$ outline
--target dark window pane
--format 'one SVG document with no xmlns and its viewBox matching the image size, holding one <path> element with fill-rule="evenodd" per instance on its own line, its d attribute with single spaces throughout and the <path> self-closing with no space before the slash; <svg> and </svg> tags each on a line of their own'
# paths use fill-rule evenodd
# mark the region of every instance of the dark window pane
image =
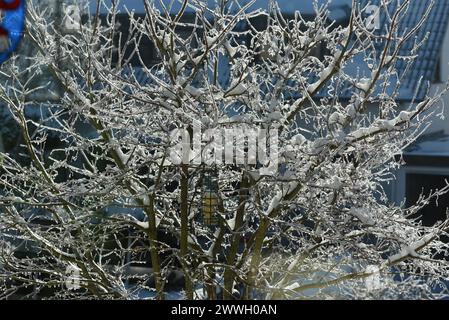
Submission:
<svg viewBox="0 0 449 320">
<path fill-rule="evenodd" d="M 446 184 L 445 179 L 449 180 L 449 176 L 423 174 L 407 174 L 406 179 L 406 192 L 407 206 L 411 205 L 417 201 L 421 193 L 427 196 L 432 191 L 443 188 Z M 423 225 L 428 226 L 432 226 L 438 221 L 442 221 L 446 219 L 446 210 L 449 206 L 449 193 L 439 197 L 437 202 L 435 198 L 429 203 L 430 204 L 421 210 Z"/>
<path fill-rule="evenodd" d="M 134 41 L 128 41 L 128 39 L 136 39 L 136 34 L 130 34 L 130 22 L 128 14 L 117 14 L 116 19 L 118 26 L 117 34 L 114 40 L 117 48 L 120 48 L 121 53 L 125 47 L 126 49 L 123 58 L 123 62 L 129 61 L 132 66 L 140 66 L 142 65 L 137 54 L 135 52 L 135 45 Z M 157 62 L 157 57 L 155 45 L 148 37 L 141 37 L 138 46 L 138 51 L 145 66 L 151 66 Z M 134 14 L 135 19 L 143 19 L 144 15 Z M 116 63 L 118 59 L 118 55 L 116 53 L 113 57 L 113 61 Z M 106 15 L 102 15 L 101 18 L 104 24 L 106 20 Z"/>
</svg>

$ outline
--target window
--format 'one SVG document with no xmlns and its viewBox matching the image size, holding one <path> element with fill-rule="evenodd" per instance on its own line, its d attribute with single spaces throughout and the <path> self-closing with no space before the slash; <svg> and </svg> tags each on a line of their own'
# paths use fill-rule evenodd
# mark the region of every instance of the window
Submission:
<svg viewBox="0 0 449 320">
<path fill-rule="evenodd" d="M 141 65 L 140 59 L 137 54 L 133 54 L 135 47 L 134 42 L 127 42 L 128 37 L 131 38 L 135 38 L 129 34 L 130 30 L 130 22 L 129 18 L 127 14 L 119 14 L 116 16 L 118 27 L 118 32 L 115 39 L 114 39 L 116 47 L 120 48 L 121 50 L 126 47 L 124 54 L 124 60 L 130 59 L 129 62 L 131 65 L 136 67 Z M 158 58 L 156 49 L 154 43 L 147 37 L 142 37 L 139 44 L 138 50 L 143 63 L 147 66 L 150 66 L 158 62 Z M 143 19 L 145 15 L 141 14 L 135 14 L 135 19 Z M 116 52 L 113 57 L 113 61 L 117 62 L 118 56 Z M 102 15 L 101 18 L 104 23 L 106 19 L 106 15 Z"/>
<path fill-rule="evenodd" d="M 406 201 L 407 206 L 411 205 L 417 201 L 421 193 L 428 196 L 431 191 L 443 188 L 446 184 L 445 179 L 449 181 L 449 176 L 418 173 L 410 173 L 406 175 Z M 422 209 L 419 213 L 423 215 L 422 218 L 423 225 L 428 226 L 432 226 L 438 221 L 442 221 L 446 219 L 446 210 L 449 206 L 449 194 L 445 194 L 436 201 L 435 199 L 429 203 L 429 205 Z"/>
<path fill-rule="evenodd" d="M 406 174 L 406 203 L 408 207 L 417 201 L 421 193 L 428 197 L 430 192 L 442 188 L 446 185 L 445 180 L 449 180 L 449 176 L 429 174 Z M 438 200 L 434 199 L 425 207 L 419 211 L 418 215 L 422 215 L 421 221 L 424 226 L 432 226 L 439 221 L 444 221 L 446 218 L 446 211 L 449 206 L 449 194 L 444 195 L 439 197 Z M 435 256 L 436 259 L 442 259 L 449 260 L 449 257 L 440 253 Z M 449 238 L 442 235 L 441 240 L 445 242 L 449 242 Z"/>
<path fill-rule="evenodd" d="M 442 69 L 441 61 L 441 57 L 440 56 L 437 60 L 437 65 L 435 70 L 434 73 L 433 81 L 434 83 L 438 83 L 442 82 L 442 77 L 441 73 Z"/>
</svg>

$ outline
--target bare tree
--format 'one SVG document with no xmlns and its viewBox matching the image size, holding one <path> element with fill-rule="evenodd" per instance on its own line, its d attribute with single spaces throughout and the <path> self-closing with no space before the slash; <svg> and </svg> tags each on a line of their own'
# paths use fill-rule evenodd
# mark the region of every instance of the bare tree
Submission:
<svg viewBox="0 0 449 320">
<path fill-rule="evenodd" d="M 202 0 L 145 1 L 145 16 L 128 13 L 129 31 L 122 33 L 119 25 L 118 4 L 114 0 L 103 17 L 99 12 L 106 4 L 99 0 L 96 12 L 88 12 L 88 6 L 78 5 L 85 14 L 77 29 L 67 33 L 46 16 L 46 11 L 29 2 L 26 40 L 34 49 L 28 54 L 15 56 L 1 68 L 0 98 L 20 132 L 16 152 L 1 151 L 0 244 L 0 297 L 7 298 L 23 292 L 28 297 L 124 299 L 137 298 L 143 289 L 154 293 L 154 298 L 163 299 L 173 270 L 182 273 L 184 298 L 195 299 L 341 297 L 439 297 L 448 294 L 443 280 L 449 276 L 447 261 L 439 258 L 449 250 L 441 236 L 447 236 L 447 220 L 428 227 L 420 223 L 419 210 L 434 198 L 446 192 L 447 188 L 423 196 L 413 207 L 390 203 L 382 186 L 394 179 L 393 171 L 400 166 L 399 155 L 428 127 L 443 92 L 407 106 L 397 103 L 402 74 L 397 73 L 398 61 L 412 67 L 421 42 L 415 42 L 409 56 L 400 55 L 401 46 L 412 41 L 433 8 L 417 18 L 415 27 L 404 30 L 399 27 L 411 1 L 383 0 L 380 10 L 386 21 L 377 32 L 367 26 L 363 8 L 355 0 L 349 21 L 339 24 L 329 18 L 329 6 L 315 4 L 316 17 L 310 21 L 299 14 L 286 18 L 274 2 L 268 12 L 253 9 L 253 1 L 217 0 L 214 7 Z M 151 64 L 141 50 L 146 40 L 156 47 L 157 57 Z M 52 101 L 37 100 L 38 92 L 52 92 Z M 44 73 L 52 74 L 49 83 L 39 81 Z M 144 272 L 135 272 L 141 264 L 150 267 Z M 366 72 L 354 72 L 354 66 L 363 66 Z M 264 136 L 270 141 L 264 157 Z M 434 290 L 437 285 L 444 286 L 437 294 Z"/>
</svg>

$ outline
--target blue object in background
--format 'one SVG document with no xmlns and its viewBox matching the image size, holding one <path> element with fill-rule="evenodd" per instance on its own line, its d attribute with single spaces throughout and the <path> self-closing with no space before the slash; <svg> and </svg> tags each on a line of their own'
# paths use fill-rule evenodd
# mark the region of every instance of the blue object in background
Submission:
<svg viewBox="0 0 449 320">
<path fill-rule="evenodd" d="M 23 35 L 25 20 L 25 0 L 20 0 L 20 4 L 18 8 L 14 10 L 6 10 L 0 9 L 3 18 L 0 24 L 0 28 L 4 29 L 8 34 L 9 42 L 9 46 L 8 50 L 4 51 L 0 51 L 0 65 L 9 58 L 12 53 L 17 49 L 21 39 Z M 15 0 L 0 0 L 0 8 L 2 3 L 3 4 L 7 5 L 12 3 Z"/>
</svg>

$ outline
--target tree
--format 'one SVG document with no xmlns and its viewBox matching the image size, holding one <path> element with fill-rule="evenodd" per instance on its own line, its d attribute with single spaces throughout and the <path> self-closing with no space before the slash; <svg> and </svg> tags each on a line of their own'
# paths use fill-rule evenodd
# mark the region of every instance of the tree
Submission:
<svg viewBox="0 0 449 320">
<path fill-rule="evenodd" d="M 144 290 L 152 290 L 155 298 L 164 299 L 167 281 L 174 270 L 183 273 L 185 298 L 229 299 L 233 298 L 370 297 L 439 297 L 448 294 L 443 280 L 449 276 L 446 260 L 436 258 L 447 253 L 447 221 L 424 227 L 419 221 L 419 209 L 446 192 L 447 188 L 425 195 L 412 207 L 390 203 L 382 186 L 394 180 L 394 171 L 402 164 L 398 156 L 428 127 L 444 91 L 403 107 L 395 99 L 400 89 L 399 61 L 412 67 L 421 43 L 416 41 L 409 56 L 398 55 L 402 46 L 410 42 L 426 20 L 432 7 L 417 19 L 415 28 L 402 30 L 399 26 L 411 1 L 382 1 L 381 12 L 389 17 L 379 31 L 367 26 L 363 7 L 354 2 L 349 22 L 339 24 L 329 18 L 328 5 L 315 4 L 316 16 L 310 21 L 298 13 L 287 19 L 273 2 L 268 12 L 252 9 L 254 1 L 223 0 L 212 6 L 203 0 L 179 1 L 177 10 L 146 0 L 144 17 L 129 12 L 129 29 L 125 34 L 119 26 L 118 4 L 114 0 L 103 18 L 98 11 L 106 4 L 99 0 L 96 13 L 85 15 L 77 30 L 68 33 L 59 29 L 39 6 L 29 3 L 26 41 L 33 46 L 32 54 L 15 56 L 1 68 L 7 80 L 0 83 L 0 97 L 21 135 L 16 152 L 1 152 L 0 281 L 2 298 L 21 293 L 58 298 L 135 298 Z M 46 90 L 49 84 L 35 85 L 44 72 L 51 73 L 57 99 L 44 103 L 33 98 L 36 92 Z M 149 63 L 141 50 L 143 42 L 152 41 L 158 53 L 156 63 Z M 131 272 L 133 266 L 146 264 L 150 271 L 138 274 Z M 353 72 L 351 66 L 364 66 L 366 72 Z M 342 92 L 349 93 L 350 100 L 342 99 Z"/>
</svg>

